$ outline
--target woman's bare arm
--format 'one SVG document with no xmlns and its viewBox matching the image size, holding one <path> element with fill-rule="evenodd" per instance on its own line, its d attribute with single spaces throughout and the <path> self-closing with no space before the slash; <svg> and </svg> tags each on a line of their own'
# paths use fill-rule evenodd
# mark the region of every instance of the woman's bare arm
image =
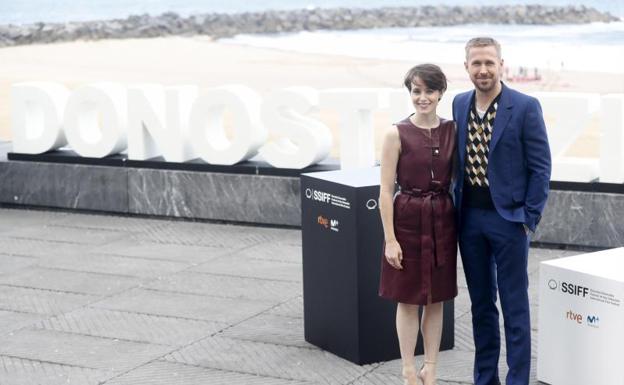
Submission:
<svg viewBox="0 0 624 385">
<path fill-rule="evenodd" d="M 381 174 L 379 204 L 380 213 L 383 226 L 385 243 L 385 255 L 389 263 L 397 269 L 401 269 L 402 252 L 395 236 L 393 221 L 393 197 L 395 189 L 396 172 L 401 146 L 400 138 L 397 127 L 394 126 L 385 133 L 382 147 L 381 162 Z"/>
</svg>

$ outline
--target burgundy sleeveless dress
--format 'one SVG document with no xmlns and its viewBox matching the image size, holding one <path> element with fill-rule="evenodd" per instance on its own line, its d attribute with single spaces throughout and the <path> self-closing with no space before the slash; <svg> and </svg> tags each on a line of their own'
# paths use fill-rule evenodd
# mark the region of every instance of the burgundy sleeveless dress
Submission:
<svg viewBox="0 0 624 385">
<path fill-rule="evenodd" d="M 453 299 L 457 294 L 456 268 L 457 260 L 457 245 L 453 202 L 449 192 L 456 144 L 455 128 L 454 121 L 441 120 L 439 127 L 431 129 L 431 138 L 428 131 L 416 126 L 408 118 L 396 124 L 402 146 L 397 166 L 397 182 L 401 189 L 395 196 L 393 214 L 395 234 L 403 253 L 402 270 L 393 268 L 382 253 L 382 263 L 379 293 L 381 297 L 404 303 L 423 305 Z"/>
</svg>

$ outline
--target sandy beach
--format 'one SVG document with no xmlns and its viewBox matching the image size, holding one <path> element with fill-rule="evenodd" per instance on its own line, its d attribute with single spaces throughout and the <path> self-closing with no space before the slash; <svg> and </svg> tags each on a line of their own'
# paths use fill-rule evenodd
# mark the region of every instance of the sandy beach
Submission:
<svg viewBox="0 0 624 385">
<path fill-rule="evenodd" d="M 110 81 L 125 84 L 152 82 L 167 85 L 194 84 L 202 89 L 227 84 L 243 84 L 264 95 L 274 90 L 290 86 L 308 86 L 319 89 L 339 87 L 399 87 L 406 70 L 415 63 L 405 61 L 362 59 L 340 56 L 304 54 L 218 43 L 207 37 L 169 37 L 163 38 L 90 41 L 0 48 L 0 140 L 10 140 L 10 110 L 9 97 L 11 84 L 24 81 L 53 81 L 63 83 L 70 88 L 97 81 Z M 512 87 L 524 91 L 554 91 L 599 93 L 624 93 L 624 74 L 586 73 L 566 71 L 542 71 L 542 81 L 508 83 Z M 570 150 L 570 156 L 597 156 L 599 133 L 596 127 L 590 127 Z M 439 63 L 449 78 L 449 89 L 469 89 L 471 85 L 461 63 L 452 65 Z M 320 117 L 335 133 L 332 154 L 338 155 L 337 113 L 330 111 L 321 111 Z M 376 137 L 380 138 L 384 130 L 390 123 L 387 115 L 380 111 L 375 117 Z M 378 139 L 377 149 L 382 143 Z"/>
</svg>

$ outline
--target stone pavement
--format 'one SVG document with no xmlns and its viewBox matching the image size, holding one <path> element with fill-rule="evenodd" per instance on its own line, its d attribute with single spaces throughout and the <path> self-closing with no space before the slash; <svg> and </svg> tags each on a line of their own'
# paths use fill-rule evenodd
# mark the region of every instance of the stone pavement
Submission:
<svg viewBox="0 0 624 385">
<path fill-rule="evenodd" d="M 0 385 L 56 384 L 159 385 L 242 384 L 246 385 L 347 384 L 362 385 L 401 384 L 399 360 L 364 366 L 354 365 L 305 342 L 303 336 L 301 237 L 299 230 L 267 228 L 143 218 L 0 208 Z M 470 383 L 473 352 L 468 298 L 465 282 L 460 271 L 460 294 L 456 300 L 456 348 L 440 353 L 438 385 Z M 529 263 L 534 334 L 536 342 L 537 286 L 538 263 L 543 260 L 574 254 L 570 251 L 532 249 Z M 504 357 L 501 361 L 501 373 L 505 374 Z"/>
</svg>

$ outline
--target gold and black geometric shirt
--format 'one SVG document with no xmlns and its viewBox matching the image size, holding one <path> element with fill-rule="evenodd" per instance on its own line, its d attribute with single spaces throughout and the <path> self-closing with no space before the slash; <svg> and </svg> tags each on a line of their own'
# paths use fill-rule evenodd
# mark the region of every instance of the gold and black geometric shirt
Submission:
<svg viewBox="0 0 624 385">
<path fill-rule="evenodd" d="M 479 116 L 476 109 L 476 100 L 474 99 L 469 113 L 467 139 L 466 144 L 465 177 L 464 184 L 465 188 L 464 203 L 470 207 L 489 208 L 494 208 L 489 189 L 489 182 L 487 176 L 489 149 L 500 95 L 500 93 L 492 102 L 482 117 Z"/>
<path fill-rule="evenodd" d="M 466 153 L 465 174 L 469 183 L 474 186 L 489 186 L 487 175 L 487 170 L 489 150 L 489 145 L 491 141 L 493 127 L 499 100 L 500 93 L 490 105 L 482 119 L 476 111 L 476 101 L 474 101 L 470 110 L 468 124 L 468 132 L 466 146 Z"/>
</svg>

